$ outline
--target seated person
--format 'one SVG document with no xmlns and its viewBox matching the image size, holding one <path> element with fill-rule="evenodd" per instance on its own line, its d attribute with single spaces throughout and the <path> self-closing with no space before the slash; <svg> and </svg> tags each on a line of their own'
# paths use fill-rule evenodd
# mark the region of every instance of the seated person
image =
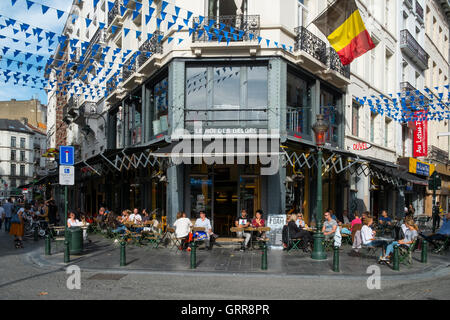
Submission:
<svg viewBox="0 0 450 320">
<path fill-rule="evenodd" d="M 140 214 L 139 215 L 139 211 L 136 207 L 133 211 L 134 212 L 130 215 L 128 220 L 134 224 L 141 224 L 142 222 L 142 218 Z"/>
<path fill-rule="evenodd" d="M 408 229 L 405 234 L 405 238 L 401 240 L 392 242 L 392 243 L 387 246 L 385 255 L 383 256 L 381 260 L 385 261 L 389 261 L 391 253 L 394 251 L 394 246 L 397 245 L 403 245 L 407 247 L 411 247 L 409 246 L 417 239 L 418 233 L 418 227 L 412 221 L 408 221 L 407 224 Z"/>
<path fill-rule="evenodd" d="M 362 223 L 362 219 L 361 221 L 360 215 L 358 211 L 355 211 L 354 214 L 354 218 L 351 223 L 351 230 L 353 233 L 353 227 L 358 224 L 361 225 Z"/>
<path fill-rule="evenodd" d="M 296 224 L 297 216 L 296 214 L 292 214 L 288 223 L 289 238 L 291 238 L 288 240 L 295 239 L 302 239 L 303 241 L 303 245 L 302 249 L 306 252 L 310 252 L 313 241 L 313 238 L 310 233 L 302 228 L 301 225 L 299 228 Z"/>
<path fill-rule="evenodd" d="M 322 231 L 326 239 L 333 239 L 338 225 L 336 221 L 337 220 L 332 219 L 331 213 L 329 212 L 325 212 L 324 215 L 325 221 L 323 225 Z"/>
<path fill-rule="evenodd" d="M 116 233 L 124 233 L 127 231 L 127 227 L 125 225 L 128 221 L 128 219 L 130 211 L 129 210 L 125 210 L 122 212 L 122 216 L 117 217 L 118 227 L 111 232 Z"/>
<path fill-rule="evenodd" d="M 212 231 L 212 227 L 210 221 L 206 216 L 205 212 L 204 211 L 200 211 L 200 216 L 196 221 L 194 227 L 204 227 L 207 238 L 205 239 L 205 243 L 208 250 L 212 250 L 212 245 L 214 241 L 217 237 Z"/>
<path fill-rule="evenodd" d="M 75 214 L 72 210 L 69 214 L 69 219 L 67 221 L 67 227 L 69 228 L 74 227 L 81 226 L 81 222 L 77 219 L 75 218 Z"/>
<path fill-rule="evenodd" d="M 238 238 L 242 238 L 244 236 L 245 240 L 241 247 L 241 251 L 245 250 L 251 238 L 251 234 L 247 232 L 243 232 L 245 231 L 242 229 L 248 228 L 250 225 L 250 220 L 245 209 L 242 209 L 241 214 L 235 221 L 235 226 L 241 230 L 236 233 Z"/>
<path fill-rule="evenodd" d="M 385 227 L 387 226 L 391 226 L 392 222 L 392 220 L 389 216 L 388 218 L 388 214 L 386 210 L 383 210 L 382 213 L 382 217 L 380 217 L 379 222 L 380 225 Z"/>
<path fill-rule="evenodd" d="M 303 219 L 303 215 L 300 211 L 298 214 L 297 212 L 297 218 L 296 223 L 297 227 L 301 228 L 305 228 L 306 226 L 306 224 L 304 220 Z"/>
<path fill-rule="evenodd" d="M 184 250 L 187 248 L 188 242 L 187 240 L 190 232 L 190 228 L 192 227 L 192 224 L 190 220 L 186 217 L 186 213 L 182 212 L 184 213 L 179 212 L 177 215 L 177 219 L 174 223 L 175 233 L 175 235 L 177 239 L 181 239 L 181 245 L 180 250 Z"/>
<path fill-rule="evenodd" d="M 341 221 L 340 220 L 339 225 L 343 224 L 347 225 L 350 224 L 350 218 L 348 216 L 348 212 L 349 211 L 345 210 L 344 209 Z"/>
<path fill-rule="evenodd" d="M 337 218 L 335 214 L 334 213 L 333 209 L 329 208 L 328 207 L 327 212 L 331 213 L 330 214 L 332 219 L 336 221 L 337 221 Z"/>
<path fill-rule="evenodd" d="M 420 235 L 426 240 L 432 244 L 436 248 L 438 248 L 438 243 L 437 245 L 436 241 L 442 241 L 447 239 L 450 235 L 450 213 L 449 211 L 443 219 L 443 223 L 441 227 L 437 232 L 437 233 L 427 236 L 426 236 L 421 233 Z"/>
<path fill-rule="evenodd" d="M 382 247 L 382 254 L 380 257 L 380 261 L 384 254 L 385 241 L 376 240 L 374 239 L 376 232 L 377 231 L 372 230 L 371 226 L 373 223 L 373 219 L 371 218 L 366 218 L 364 219 L 363 220 L 363 225 L 361 229 L 361 236 L 362 244 L 366 246 L 375 247 Z"/>
<path fill-rule="evenodd" d="M 263 212 L 260 208 L 259 210 L 257 210 L 255 214 L 255 218 L 252 221 L 252 226 L 256 228 L 263 227 L 265 227 L 265 221 L 263 218 L 262 220 Z M 265 237 L 265 232 L 259 232 L 258 230 L 256 237 L 257 235 L 257 240 L 264 239 Z"/>
</svg>

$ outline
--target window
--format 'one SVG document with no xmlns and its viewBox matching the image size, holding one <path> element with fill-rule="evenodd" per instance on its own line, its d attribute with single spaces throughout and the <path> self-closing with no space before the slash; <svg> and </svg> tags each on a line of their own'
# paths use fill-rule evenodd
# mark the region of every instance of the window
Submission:
<svg viewBox="0 0 450 320">
<path fill-rule="evenodd" d="M 16 176 L 16 166 L 15 164 L 11 164 L 11 170 L 10 175 L 12 176 Z"/>
<path fill-rule="evenodd" d="M 11 161 L 15 161 L 16 159 L 16 150 L 11 150 Z"/>
<path fill-rule="evenodd" d="M 209 0 L 209 5 L 208 10 L 209 16 L 235 16 L 241 14 L 245 14 L 247 7 L 247 0 Z"/>
<path fill-rule="evenodd" d="M 389 143 L 390 138 L 389 131 L 390 133 L 391 121 L 390 119 L 385 119 L 385 128 L 384 145 L 385 147 L 389 147 L 390 145 L 390 141 Z"/>
<path fill-rule="evenodd" d="M 338 113 L 338 103 L 339 95 L 335 94 L 330 91 L 326 89 L 322 88 L 320 96 L 320 112 L 324 115 L 324 119 L 329 125 L 329 129 L 326 135 L 326 142 L 333 144 L 338 144 L 339 140 L 338 127 L 339 122 Z"/>
<path fill-rule="evenodd" d="M 186 72 L 186 117 L 187 127 L 193 127 L 194 121 L 202 121 L 204 126 L 229 128 L 232 127 L 253 128 L 262 126 L 267 123 L 268 81 L 267 66 L 244 66 L 229 65 L 225 66 L 205 66 L 201 67 L 191 66 L 187 67 Z"/>
<path fill-rule="evenodd" d="M 305 4 L 305 0 L 298 0 L 298 25 L 299 27 L 307 25 L 308 11 L 306 8 Z"/>
<path fill-rule="evenodd" d="M 26 161 L 25 158 L 25 151 L 20 151 L 20 161 Z"/>
<path fill-rule="evenodd" d="M 288 73 L 287 80 L 287 129 L 296 132 L 304 134 L 302 135 L 310 136 L 311 132 L 311 113 L 312 109 L 311 92 L 313 82 L 299 77 L 291 73 Z"/>
<path fill-rule="evenodd" d="M 25 138 L 20 138 L 20 148 L 25 148 Z"/>
<path fill-rule="evenodd" d="M 376 114 L 372 112 L 371 111 L 370 122 L 370 140 L 373 144 L 375 141 L 375 128 L 376 122 L 375 124 L 376 118 Z"/>
<path fill-rule="evenodd" d="M 23 176 L 21 177 L 25 176 L 25 165 L 20 165 L 20 176 Z"/>
<path fill-rule="evenodd" d="M 17 187 L 16 180 L 17 179 L 12 179 L 10 180 L 11 188 L 16 188 Z"/>
<path fill-rule="evenodd" d="M 164 78 L 164 79 L 157 83 L 154 87 L 152 91 L 153 97 L 153 134 L 156 135 L 167 130 L 168 130 L 168 78 Z"/>
<path fill-rule="evenodd" d="M 11 147 L 16 147 L 16 137 L 11 136 Z"/>
<path fill-rule="evenodd" d="M 352 107 L 352 135 L 357 137 L 358 135 L 359 137 L 359 113 L 360 105 L 356 102 L 354 100 Z"/>
</svg>

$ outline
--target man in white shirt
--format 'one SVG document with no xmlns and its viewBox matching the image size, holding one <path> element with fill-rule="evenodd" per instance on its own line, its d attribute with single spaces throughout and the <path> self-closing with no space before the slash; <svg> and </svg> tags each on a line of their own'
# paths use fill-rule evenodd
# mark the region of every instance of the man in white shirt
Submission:
<svg viewBox="0 0 450 320">
<path fill-rule="evenodd" d="M 138 224 L 142 222 L 142 218 L 140 214 L 139 215 L 139 211 L 136 207 L 131 215 L 130 214 L 129 221 L 130 221 L 134 223 L 134 224 Z"/>
<path fill-rule="evenodd" d="M 174 224 L 175 230 L 175 235 L 177 239 L 184 239 L 182 240 L 181 249 L 185 249 L 186 245 L 187 244 L 186 239 L 189 234 L 192 223 L 186 216 L 187 215 L 183 212 L 181 217 L 176 220 Z"/>
<path fill-rule="evenodd" d="M 208 250 L 211 250 L 212 248 L 210 238 L 215 234 L 213 234 L 211 225 L 210 221 L 206 216 L 205 212 L 201 211 L 200 212 L 200 218 L 197 219 L 194 226 L 197 227 L 201 227 L 205 228 L 205 231 L 207 235 L 207 239 L 205 241 L 206 246 Z"/>
</svg>

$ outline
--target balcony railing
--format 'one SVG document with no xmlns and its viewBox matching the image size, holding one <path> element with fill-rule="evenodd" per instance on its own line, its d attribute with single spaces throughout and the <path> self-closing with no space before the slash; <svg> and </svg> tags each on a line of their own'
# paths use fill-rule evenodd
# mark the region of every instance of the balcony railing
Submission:
<svg viewBox="0 0 450 320">
<path fill-rule="evenodd" d="M 421 66 L 424 70 L 428 69 L 428 64 L 429 56 L 427 52 L 423 49 L 407 29 L 401 31 L 400 44 L 401 49 L 413 60 Z"/>
<path fill-rule="evenodd" d="M 107 82 L 107 89 L 108 95 L 112 93 L 117 87 L 116 81 L 117 82 L 121 75 L 119 74 L 111 77 Z"/>
<path fill-rule="evenodd" d="M 400 88 L 402 92 L 415 92 L 417 89 L 408 82 L 401 82 L 400 84 Z"/>
<path fill-rule="evenodd" d="M 295 29 L 296 37 L 295 50 L 299 50 L 304 51 L 323 63 L 326 64 L 327 60 L 327 56 L 326 43 L 320 39 L 304 27 L 299 27 Z"/>
<path fill-rule="evenodd" d="M 91 40 L 85 52 L 83 57 L 81 57 L 83 60 L 82 64 L 87 64 L 87 63 L 91 57 L 92 59 L 93 50 L 95 45 L 99 45 L 99 47 L 96 52 L 94 58 L 100 54 L 101 54 L 102 50 L 101 46 L 100 45 L 105 43 L 105 33 L 103 29 L 99 28 L 98 28 Z"/>
<path fill-rule="evenodd" d="M 119 7 L 122 2 L 121 0 L 115 0 L 113 8 L 108 13 L 108 25 L 110 26 L 114 20 L 114 19 L 118 14 L 119 16 Z"/>
<path fill-rule="evenodd" d="M 151 52 L 153 54 L 157 53 L 162 54 L 163 52 L 163 48 L 162 44 L 158 40 L 162 35 L 163 37 L 163 33 L 159 31 L 155 31 L 152 37 L 144 42 L 139 48 L 139 51 L 143 51 L 142 52 L 138 58 L 138 62 L 139 66 L 137 67 L 141 67 L 150 57 L 147 53 L 147 52 Z"/>
<path fill-rule="evenodd" d="M 257 41 L 260 34 L 260 15 L 237 15 L 235 16 L 215 16 L 205 17 L 201 22 L 199 17 L 194 17 L 193 22 L 193 28 L 196 30 L 193 34 L 193 42 L 201 42 L 214 41 L 227 42 L 227 38 L 231 42 Z"/>
<path fill-rule="evenodd" d="M 416 1 L 416 13 L 418 18 L 423 22 L 424 20 L 424 10 L 422 6 L 421 6 L 417 0 Z"/>
<path fill-rule="evenodd" d="M 344 66 L 341 61 L 340 57 L 334 49 L 330 47 L 328 50 L 327 61 L 327 65 L 330 69 L 335 71 L 339 73 L 345 77 L 349 79 L 350 77 L 350 65 Z"/>
<path fill-rule="evenodd" d="M 123 80 L 124 81 L 125 81 L 132 76 L 131 75 L 137 71 L 137 59 L 133 54 L 125 63 L 122 68 Z"/>
</svg>

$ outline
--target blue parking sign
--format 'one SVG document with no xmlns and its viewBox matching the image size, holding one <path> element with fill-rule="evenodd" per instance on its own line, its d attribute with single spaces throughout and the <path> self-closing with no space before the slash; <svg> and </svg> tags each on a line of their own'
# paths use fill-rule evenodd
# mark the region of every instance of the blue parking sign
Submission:
<svg viewBox="0 0 450 320">
<path fill-rule="evenodd" d="M 60 165 L 65 166 L 73 166 L 74 164 L 74 147 L 70 146 L 61 146 L 60 149 Z"/>
</svg>

